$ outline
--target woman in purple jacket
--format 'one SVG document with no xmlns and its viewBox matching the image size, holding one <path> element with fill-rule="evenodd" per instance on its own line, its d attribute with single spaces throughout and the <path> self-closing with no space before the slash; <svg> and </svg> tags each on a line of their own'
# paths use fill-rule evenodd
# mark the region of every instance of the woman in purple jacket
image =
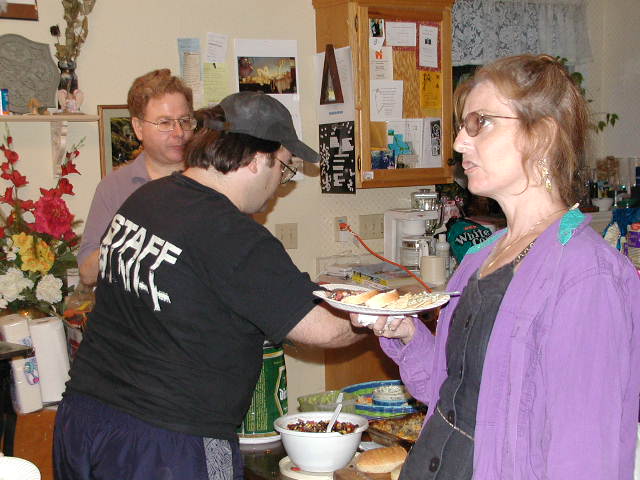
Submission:
<svg viewBox="0 0 640 480">
<path fill-rule="evenodd" d="M 470 192 L 497 200 L 506 216 L 508 227 L 469 251 L 448 284 L 449 289 L 463 292 L 442 309 L 435 337 L 415 318 L 394 319 L 387 328 L 382 317 L 372 326 L 385 352 L 398 363 L 403 381 L 414 396 L 430 405 L 427 421 L 403 468 L 401 479 L 631 479 L 633 470 L 640 389 L 640 278 L 629 260 L 610 247 L 588 224 L 590 219 L 577 208 L 581 183 L 578 173 L 585 162 L 589 115 L 586 102 L 564 67 L 549 55 L 525 55 L 501 59 L 482 68 L 454 94 L 460 128 L 453 147 L 461 154 Z"/>
</svg>

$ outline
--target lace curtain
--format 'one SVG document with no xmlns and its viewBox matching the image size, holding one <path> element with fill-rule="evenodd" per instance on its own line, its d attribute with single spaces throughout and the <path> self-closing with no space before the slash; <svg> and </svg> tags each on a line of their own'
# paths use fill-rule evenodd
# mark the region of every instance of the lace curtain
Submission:
<svg viewBox="0 0 640 480">
<path fill-rule="evenodd" d="M 570 64 L 581 64 L 591 60 L 591 55 L 587 32 L 585 0 L 456 0 L 453 9 L 453 65 L 482 65 L 500 57 L 524 53 L 547 53 L 551 55 L 567 58 Z"/>
</svg>

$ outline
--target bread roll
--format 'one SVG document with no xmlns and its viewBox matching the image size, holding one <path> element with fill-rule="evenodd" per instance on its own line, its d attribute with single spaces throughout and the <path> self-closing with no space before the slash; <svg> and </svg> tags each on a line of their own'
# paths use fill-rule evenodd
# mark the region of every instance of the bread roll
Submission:
<svg viewBox="0 0 640 480">
<path fill-rule="evenodd" d="M 397 467 L 403 464 L 407 456 L 405 449 L 399 446 L 393 446 L 374 449 L 365 451 L 358 456 L 356 460 L 356 469 L 365 473 L 388 473 L 392 471 Z"/>
<path fill-rule="evenodd" d="M 396 289 L 389 291 L 380 293 L 368 299 L 365 303 L 366 306 L 372 308 L 383 308 L 390 303 L 399 299 L 399 295 Z"/>
<path fill-rule="evenodd" d="M 365 291 L 360 293 L 347 296 L 342 299 L 342 303 L 357 305 L 363 304 L 367 300 L 380 293 L 378 290 L 371 290 Z"/>
<path fill-rule="evenodd" d="M 390 472 L 390 476 L 391 480 L 398 480 L 402 469 L 402 465 L 399 465 Z"/>
</svg>

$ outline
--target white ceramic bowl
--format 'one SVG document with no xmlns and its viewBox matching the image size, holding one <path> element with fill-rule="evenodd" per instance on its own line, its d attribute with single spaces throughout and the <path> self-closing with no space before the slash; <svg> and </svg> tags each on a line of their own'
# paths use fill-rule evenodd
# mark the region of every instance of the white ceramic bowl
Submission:
<svg viewBox="0 0 640 480">
<path fill-rule="evenodd" d="M 316 412 L 304 412 L 286 415 L 278 418 L 274 423 L 275 429 L 280 433 L 283 445 L 291 461 L 303 471 L 312 472 L 332 472 L 347 466 L 357 450 L 362 434 L 368 427 L 368 420 L 363 416 L 341 412 L 337 421 L 355 423 L 358 427 L 355 432 L 343 435 L 337 432 L 323 433 L 301 432 L 287 429 L 288 424 L 296 423 L 300 420 L 305 421 L 329 421 L 333 412 L 318 411 Z"/>
</svg>

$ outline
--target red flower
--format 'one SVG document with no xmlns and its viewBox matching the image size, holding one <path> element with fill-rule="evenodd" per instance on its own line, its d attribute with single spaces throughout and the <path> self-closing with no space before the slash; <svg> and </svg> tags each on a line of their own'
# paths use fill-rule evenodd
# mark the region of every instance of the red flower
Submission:
<svg viewBox="0 0 640 480">
<path fill-rule="evenodd" d="M 27 200 L 23 201 L 20 201 L 20 206 L 22 210 L 29 211 L 33 209 L 35 205 L 36 204 L 32 201 L 34 200 Z"/>
<path fill-rule="evenodd" d="M 0 196 L 0 202 L 10 204 L 14 203 L 13 202 L 13 188 L 15 187 L 7 187 L 3 196 Z"/>
<path fill-rule="evenodd" d="M 34 225 L 33 230 L 37 232 L 48 234 L 56 238 L 61 239 L 71 229 L 74 216 L 69 211 L 66 202 L 57 195 L 44 195 L 36 202 L 34 214 L 36 220 Z"/>
<path fill-rule="evenodd" d="M 62 176 L 64 176 L 68 175 L 72 173 L 76 173 L 80 174 L 80 173 L 76 168 L 76 166 L 70 158 L 62 167 L 61 170 Z"/>
<path fill-rule="evenodd" d="M 73 185 L 71 184 L 67 178 L 60 178 L 59 182 L 58 183 L 57 190 L 62 194 L 74 195 L 73 189 Z"/>
<path fill-rule="evenodd" d="M 9 176 L 6 178 L 4 172 L 1 176 L 11 181 L 16 187 L 20 187 L 28 184 L 28 182 L 26 178 L 26 176 L 21 175 L 17 170 L 13 170 Z"/>
<path fill-rule="evenodd" d="M 10 174 L 12 169 L 10 164 L 8 163 L 10 162 L 5 162 L 0 165 L 0 168 L 2 172 L 1 177 L 8 180 L 10 178 Z"/>
<path fill-rule="evenodd" d="M 8 149 L 5 148 L 4 150 L 3 148 L 4 154 L 9 163 L 13 164 L 17 162 L 19 159 L 19 154 L 16 152 L 12 150 Z"/>
<path fill-rule="evenodd" d="M 75 246 L 78 242 L 79 238 L 73 231 L 74 230 L 70 230 L 66 232 L 63 235 L 62 239 L 68 243 L 71 247 Z"/>
<path fill-rule="evenodd" d="M 47 197 L 61 197 L 62 194 L 57 188 L 49 189 L 40 188 L 41 195 Z"/>
</svg>

